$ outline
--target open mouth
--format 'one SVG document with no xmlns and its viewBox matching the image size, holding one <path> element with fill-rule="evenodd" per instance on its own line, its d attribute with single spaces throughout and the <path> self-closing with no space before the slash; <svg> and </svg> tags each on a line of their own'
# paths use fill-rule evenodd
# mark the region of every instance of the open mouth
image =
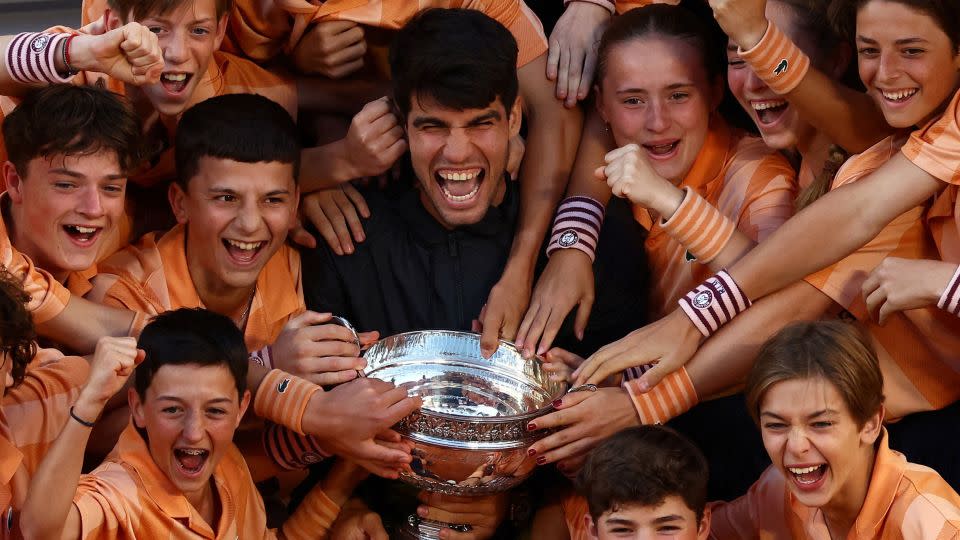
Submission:
<svg viewBox="0 0 960 540">
<path fill-rule="evenodd" d="M 179 72 L 165 72 L 161 74 L 160 81 L 165 90 L 169 93 L 175 95 L 182 93 L 194 74 Z"/>
<path fill-rule="evenodd" d="M 802 489 L 815 489 L 823 479 L 826 473 L 828 465 L 826 464 L 804 467 L 786 467 L 788 471 L 797 485 Z"/>
<path fill-rule="evenodd" d="M 232 260 L 241 265 L 248 265 L 252 263 L 267 244 L 267 241 L 247 242 L 229 239 L 222 239 L 222 242 Z"/>
<path fill-rule="evenodd" d="M 78 225 L 64 225 L 63 229 L 68 236 L 77 244 L 86 247 L 92 245 L 96 240 L 102 230 L 102 227 L 94 227 Z"/>
<path fill-rule="evenodd" d="M 680 139 L 668 142 L 659 142 L 656 144 L 644 144 L 642 145 L 648 154 L 655 159 L 665 159 L 673 157 L 680 143 Z"/>
<path fill-rule="evenodd" d="M 880 93 L 885 101 L 895 104 L 903 103 L 909 100 L 919 92 L 919 88 L 910 88 L 912 89 L 898 90 L 894 91 L 888 90 L 880 90 Z"/>
<path fill-rule="evenodd" d="M 789 103 L 785 100 L 773 100 L 753 101 L 751 104 L 757 116 L 759 122 L 763 125 L 770 125 L 776 123 L 783 115 L 789 106 Z"/>
<path fill-rule="evenodd" d="M 440 187 L 442 192 L 447 200 L 456 203 L 464 203 L 474 198 L 478 194 L 483 181 L 485 177 L 485 171 L 480 168 L 473 168 L 471 169 L 440 169 L 435 174 L 435 179 Z"/>
<path fill-rule="evenodd" d="M 174 448 L 174 457 L 179 469 L 184 473 L 189 476 L 197 475 L 201 472 L 210 453 L 209 450 L 193 448 Z"/>
</svg>

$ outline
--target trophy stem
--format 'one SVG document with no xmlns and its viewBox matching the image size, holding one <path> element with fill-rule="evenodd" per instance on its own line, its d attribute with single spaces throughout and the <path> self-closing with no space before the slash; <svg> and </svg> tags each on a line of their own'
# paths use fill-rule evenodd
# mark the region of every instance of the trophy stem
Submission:
<svg viewBox="0 0 960 540">
<path fill-rule="evenodd" d="M 469 525 L 453 524 L 421 518 L 415 514 L 410 514 L 406 521 L 399 529 L 399 538 L 406 540 L 439 540 L 439 534 L 442 529 L 449 528 L 462 532 L 468 532 L 472 529 Z"/>
</svg>

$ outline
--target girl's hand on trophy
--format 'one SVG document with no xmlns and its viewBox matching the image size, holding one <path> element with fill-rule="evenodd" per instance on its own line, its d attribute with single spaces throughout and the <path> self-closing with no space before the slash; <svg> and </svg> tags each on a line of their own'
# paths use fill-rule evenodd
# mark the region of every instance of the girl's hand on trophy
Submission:
<svg viewBox="0 0 960 540">
<path fill-rule="evenodd" d="M 460 525 L 469 525 L 471 530 L 463 532 L 452 529 L 442 529 L 439 537 L 444 540 L 484 540 L 492 538 L 497 529 L 506 517 L 509 506 L 509 496 L 507 492 L 484 496 L 460 497 L 422 491 L 417 495 L 422 504 L 417 509 L 417 515 L 422 518 Z"/>
</svg>

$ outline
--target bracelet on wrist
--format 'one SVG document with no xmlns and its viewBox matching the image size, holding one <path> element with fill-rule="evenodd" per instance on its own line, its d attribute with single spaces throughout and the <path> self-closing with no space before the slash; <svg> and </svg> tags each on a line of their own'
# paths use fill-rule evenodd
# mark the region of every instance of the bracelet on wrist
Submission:
<svg viewBox="0 0 960 540">
<path fill-rule="evenodd" d="M 70 417 L 77 422 L 83 426 L 89 428 L 94 428 L 96 420 L 92 421 L 87 421 L 83 419 L 76 415 L 74 408 L 72 405 L 69 410 Z"/>
</svg>

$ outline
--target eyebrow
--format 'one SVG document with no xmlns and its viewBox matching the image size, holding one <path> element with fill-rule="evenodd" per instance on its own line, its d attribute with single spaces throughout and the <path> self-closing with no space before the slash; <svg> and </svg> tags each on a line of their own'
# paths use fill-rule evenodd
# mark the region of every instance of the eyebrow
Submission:
<svg viewBox="0 0 960 540">
<path fill-rule="evenodd" d="M 143 18 L 143 20 L 153 20 L 160 23 L 167 24 L 171 24 L 173 21 L 170 19 L 163 16 L 148 16 Z M 204 18 L 191 21 L 187 24 L 203 24 L 210 23 L 214 21 L 214 19 L 209 17 L 204 17 Z"/>
<path fill-rule="evenodd" d="M 222 193 L 234 195 L 238 195 L 240 193 L 235 190 L 230 188 L 214 186 L 208 189 L 208 193 Z M 276 190 L 273 190 L 263 195 L 265 196 L 272 196 L 289 194 L 292 192 L 288 189 L 280 189 Z"/>
<path fill-rule="evenodd" d="M 655 524 L 661 524 L 676 521 L 681 521 L 684 519 L 679 515 L 672 514 L 670 515 L 662 516 L 657 518 L 652 522 Z"/>
<path fill-rule="evenodd" d="M 671 90 L 675 90 L 681 88 L 692 87 L 696 85 L 691 82 L 679 82 L 668 85 L 664 89 Z M 616 91 L 617 94 L 640 93 L 645 93 L 650 91 L 643 88 L 627 88 Z"/>
<path fill-rule="evenodd" d="M 629 525 L 635 525 L 635 522 L 632 520 L 624 518 L 609 518 L 606 520 L 606 524 Z"/>
<path fill-rule="evenodd" d="M 838 411 L 831 409 L 827 408 L 822 410 L 817 411 L 807 416 L 807 420 L 821 416 L 829 414 L 837 414 Z M 785 420 L 784 418 L 772 412 L 766 411 L 762 411 L 760 415 L 762 417 L 771 417 L 780 420 Z"/>
<path fill-rule="evenodd" d="M 479 115 L 469 120 L 466 124 L 466 126 L 471 127 L 490 120 L 501 120 L 500 112 L 492 110 Z M 431 116 L 422 116 L 414 119 L 413 124 L 414 127 L 421 127 L 425 125 L 436 125 L 446 127 L 450 125 L 448 123 L 438 118 Z"/>
<path fill-rule="evenodd" d="M 204 403 L 205 405 L 209 405 L 221 403 L 231 403 L 234 401 L 230 398 L 226 397 L 220 397 L 209 400 Z M 156 398 L 157 400 L 170 401 L 181 403 L 185 401 L 182 398 L 174 396 L 165 395 L 161 395 Z"/>
<path fill-rule="evenodd" d="M 928 40 L 921 37 L 912 37 L 896 40 L 894 43 L 897 45 L 905 45 L 923 43 L 928 43 Z M 856 40 L 871 44 L 876 44 L 877 40 L 860 35 L 858 35 Z"/>
<path fill-rule="evenodd" d="M 63 174 L 61 175 L 69 176 L 75 178 L 85 178 L 85 175 L 76 171 L 64 168 L 56 168 L 54 169 L 50 169 L 49 173 Z M 103 177 L 112 180 L 126 178 L 126 175 L 122 174 L 110 174 Z"/>
</svg>

